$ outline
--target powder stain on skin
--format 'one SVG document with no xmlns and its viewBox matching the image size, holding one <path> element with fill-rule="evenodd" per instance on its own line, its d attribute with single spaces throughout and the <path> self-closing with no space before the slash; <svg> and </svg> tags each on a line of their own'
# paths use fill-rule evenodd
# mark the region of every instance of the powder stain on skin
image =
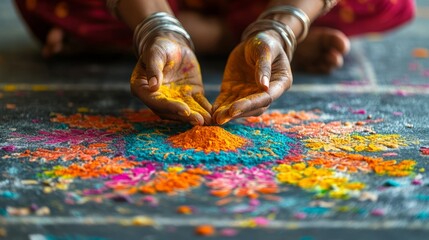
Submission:
<svg viewBox="0 0 429 240">
<path fill-rule="evenodd" d="M 194 126 L 193 128 L 187 131 L 174 136 L 169 137 L 167 141 L 172 144 L 173 147 L 185 149 L 193 149 L 196 151 L 203 151 L 206 153 L 214 152 L 218 153 L 221 151 L 235 151 L 240 148 L 244 147 L 249 141 L 249 140 L 233 134 L 218 126 Z"/>
</svg>

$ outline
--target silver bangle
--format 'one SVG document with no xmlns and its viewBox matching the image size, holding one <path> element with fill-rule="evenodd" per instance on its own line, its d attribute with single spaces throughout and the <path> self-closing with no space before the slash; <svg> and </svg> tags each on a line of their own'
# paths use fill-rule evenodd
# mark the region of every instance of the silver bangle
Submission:
<svg viewBox="0 0 429 240">
<path fill-rule="evenodd" d="M 322 15 L 327 13 L 337 4 L 339 0 L 324 0 L 324 6 L 322 10 Z"/>
<path fill-rule="evenodd" d="M 189 47 L 194 51 L 194 46 L 190 36 L 180 23 L 176 18 L 164 12 L 158 12 L 151 15 L 137 25 L 134 31 L 133 41 L 136 54 L 137 58 L 142 52 L 146 46 L 148 41 L 152 39 L 158 35 L 162 32 L 172 32 L 177 33 L 185 39 Z"/>
<path fill-rule="evenodd" d="M 297 44 L 295 36 L 291 28 L 288 26 L 277 21 L 268 19 L 261 19 L 256 21 L 247 27 L 243 33 L 242 40 L 246 40 L 251 36 L 259 32 L 266 31 L 271 29 L 277 32 L 281 37 L 284 43 L 283 48 L 290 61 L 292 61 L 293 55 Z"/>
<path fill-rule="evenodd" d="M 275 6 L 263 12 L 259 17 L 259 19 L 261 19 L 266 18 L 266 17 L 275 13 L 282 13 L 289 14 L 297 18 L 301 22 L 303 29 L 297 40 L 299 42 L 303 41 L 306 37 L 308 33 L 310 24 L 311 21 L 306 13 L 300 9 L 292 6 Z"/>
<path fill-rule="evenodd" d="M 106 4 L 107 8 L 111 14 L 117 18 L 119 18 L 119 16 L 117 8 L 118 4 L 120 0 L 106 0 Z"/>
</svg>

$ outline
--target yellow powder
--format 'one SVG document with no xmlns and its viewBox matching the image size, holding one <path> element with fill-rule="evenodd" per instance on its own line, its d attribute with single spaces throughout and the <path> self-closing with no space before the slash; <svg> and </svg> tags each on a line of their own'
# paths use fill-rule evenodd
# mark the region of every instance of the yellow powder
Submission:
<svg viewBox="0 0 429 240">
<path fill-rule="evenodd" d="M 188 105 L 191 110 L 192 111 L 199 112 L 197 113 L 204 114 L 208 112 L 197 102 L 195 100 L 192 95 L 193 86 L 189 85 L 178 85 L 172 84 L 168 86 L 162 85 L 159 90 L 162 94 L 160 95 L 166 97 L 167 99 L 171 99 L 177 101 L 183 102 Z"/>
</svg>

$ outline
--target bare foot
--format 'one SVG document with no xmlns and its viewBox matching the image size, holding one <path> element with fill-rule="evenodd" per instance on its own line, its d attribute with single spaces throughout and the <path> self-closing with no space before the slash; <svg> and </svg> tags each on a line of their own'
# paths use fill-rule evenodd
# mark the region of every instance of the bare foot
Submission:
<svg viewBox="0 0 429 240">
<path fill-rule="evenodd" d="M 53 27 L 49 32 L 46 38 L 46 42 L 42 50 L 42 56 L 46 58 L 52 57 L 53 56 L 61 52 L 63 48 L 63 42 L 64 34 L 63 30 L 57 27 Z"/>
<path fill-rule="evenodd" d="M 335 69 L 341 67 L 343 64 L 343 56 L 350 51 L 350 42 L 346 35 L 335 29 L 320 27 L 313 27 L 304 41 L 298 45 L 292 63 L 292 68 L 295 70 L 313 73 L 329 73 Z"/>
</svg>

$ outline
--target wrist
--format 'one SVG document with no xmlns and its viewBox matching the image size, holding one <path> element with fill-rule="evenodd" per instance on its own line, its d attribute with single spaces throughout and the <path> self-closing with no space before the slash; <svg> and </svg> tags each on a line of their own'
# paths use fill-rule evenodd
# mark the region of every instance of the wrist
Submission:
<svg viewBox="0 0 429 240">
<path fill-rule="evenodd" d="M 185 40 L 186 44 L 193 50 L 194 48 L 193 43 L 189 35 L 180 23 L 176 18 L 164 12 L 158 12 L 151 15 L 141 22 L 137 26 L 134 31 L 134 46 L 137 56 L 139 56 L 143 49 L 144 49 L 148 42 L 153 41 L 156 37 L 161 36 L 168 36 L 168 34 L 175 34 L 175 39 Z M 180 37 L 176 38 L 178 34 Z"/>
<path fill-rule="evenodd" d="M 242 36 L 242 40 L 248 39 L 252 36 L 257 34 L 261 32 L 266 32 L 277 40 L 279 40 L 282 44 L 283 49 L 290 61 L 292 61 L 293 55 L 296 48 L 297 43 L 296 38 L 291 28 L 287 25 L 281 23 L 277 21 L 268 19 L 258 19 L 258 20 L 249 25 L 245 30 Z"/>
</svg>

